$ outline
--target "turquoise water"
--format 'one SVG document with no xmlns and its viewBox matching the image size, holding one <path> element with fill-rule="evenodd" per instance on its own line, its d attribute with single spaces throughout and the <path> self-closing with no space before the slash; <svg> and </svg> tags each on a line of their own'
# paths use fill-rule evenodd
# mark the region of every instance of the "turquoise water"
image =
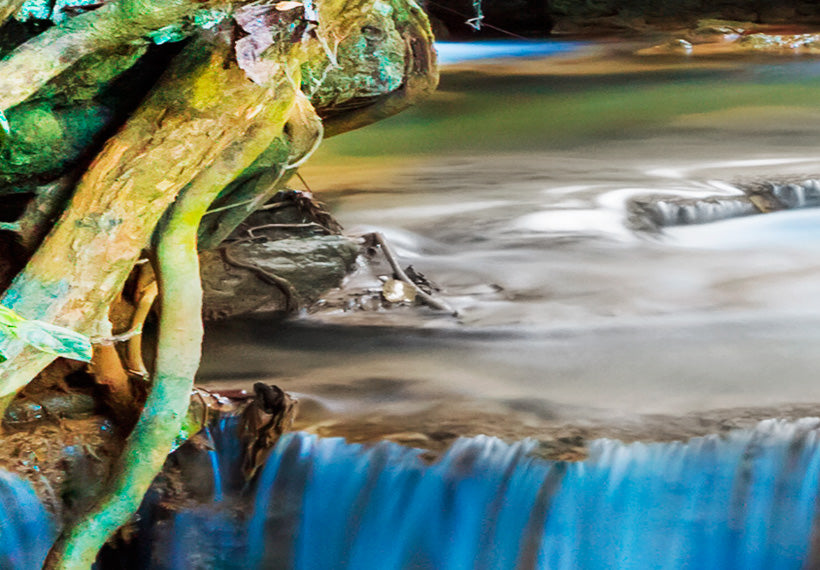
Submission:
<svg viewBox="0 0 820 570">
<path fill-rule="evenodd" d="M 439 460 L 428 464 L 418 451 L 387 442 L 365 447 L 299 433 L 288 434 L 280 441 L 263 470 L 247 508 L 229 515 L 215 507 L 177 515 L 170 530 L 155 536 L 150 548 L 155 562 L 144 567 L 182 570 L 203 567 L 232 569 L 287 568 L 307 570 L 502 569 L 615 569 L 767 570 L 811 567 L 816 561 L 811 548 L 820 473 L 819 419 L 808 419 L 793 423 L 768 421 L 751 430 L 669 444 L 624 444 L 607 439 L 591 443 L 589 460 L 573 463 L 543 461 L 531 455 L 538 448 L 533 440 L 511 444 L 486 436 L 458 440 Z M 219 561 L 208 566 L 208 555 Z"/>
<path fill-rule="evenodd" d="M 436 42 L 436 48 L 439 65 L 448 65 L 464 62 L 496 58 L 545 56 L 570 53 L 579 49 L 585 45 L 583 42 L 541 41 L 514 41 L 507 40 L 494 42 Z"/>
<path fill-rule="evenodd" d="M 7 570 L 39 570 L 55 537 L 55 533 L 52 521 L 29 484 L 13 475 L 0 471 L 0 568 Z"/>
<path fill-rule="evenodd" d="M 159 498 L 150 494 L 138 520 L 141 531 L 118 558 L 109 558 L 101 568 L 252 570 L 257 569 L 352 570 L 459 569 L 663 569 L 768 570 L 812 567 L 817 561 L 812 542 L 820 480 L 820 419 L 805 419 L 797 422 L 767 421 L 752 429 L 668 444 L 625 444 L 607 439 L 591 442 L 588 460 L 572 463 L 539 460 L 536 441 L 509 443 L 487 436 L 459 439 L 444 455 L 430 464 L 420 451 L 385 442 L 369 446 L 299 433 L 286 434 L 277 445 L 252 488 L 242 485 L 239 476 L 239 450 L 232 421 L 212 427 L 215 451 L 200 451 L 205 457 L 215 452 L 221 473 L 214 476 L 212 500 L 167 518 Z M 54 536 L 50 520 L 28 485 L 7 474 L 0 475 L 0 567 L 10 570 L 38 569 Z"/>
</svg>

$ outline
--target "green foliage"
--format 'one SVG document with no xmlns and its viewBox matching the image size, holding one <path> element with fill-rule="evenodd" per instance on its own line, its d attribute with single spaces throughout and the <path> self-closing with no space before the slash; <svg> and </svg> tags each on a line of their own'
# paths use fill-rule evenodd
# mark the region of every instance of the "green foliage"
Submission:
<svg viewBox="0 0 820 570">
<path fill-rule="evenodd" d="M 27 320 L 12 310 L 0 304 L 0 361 L 7 360 L 3 352 L 3 341 L 17 339 L 34 348 L 53 355 L 87 362 L 91 360 L 92 350 L 90 339 L 86 336 L 68 329 L 37 320 Z"/>
</svg>

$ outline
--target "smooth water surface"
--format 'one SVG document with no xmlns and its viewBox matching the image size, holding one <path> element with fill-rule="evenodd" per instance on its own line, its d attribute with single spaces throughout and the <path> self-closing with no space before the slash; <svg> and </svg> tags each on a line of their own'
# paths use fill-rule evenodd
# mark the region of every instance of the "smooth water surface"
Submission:
<svg viewBox="0 0 820 570">
<path fill-rule="evenodd" d="M 646 232 L 637 229 L 633 205 L 640 200 L 739 196 L 741 182 L 812 177 L 820 173 L 817 143 L 820 126 L 820 60 L 807 58 L 639 58 L 628 55 L 633 45 L 601 42 L 597 44 L 560 44 L 552 54 L 509 60 L 479 60 L 444 68 L 440 91 L 415 109 L 361 131 L 328 140 L 302 173 L 350 232 L 382 231 L 403 260 L 440 285 L 443 297 L 460 311 L 458 320 L 423 310 L 323 312 L 282 327 L 260 318 L 213 324 L 207 335 L 201 382 L 247 386 L 252 379 L 274 382 L 290 391 L 311 395 L 330 410 L 375 413 L 419 409 L 428 403 L 473 398 L 502 402 L 532 400 L 570 418 L 692 412 L 704 409 L 820 401 L 817 350 L 820 328 L 820 210 L 805 209 Z M 391 381 L 393 388 L 371 393 L 367 386 Z"/>
</svg>

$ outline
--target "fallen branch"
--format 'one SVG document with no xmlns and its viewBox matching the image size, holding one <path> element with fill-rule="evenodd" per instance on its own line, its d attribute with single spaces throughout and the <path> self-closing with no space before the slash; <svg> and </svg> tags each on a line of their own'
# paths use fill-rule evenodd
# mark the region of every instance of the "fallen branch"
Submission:
<svg viewBox="0 0 820 570">
<path fill-rule="evenodd" d="M 405 283 L 414 289 L 417 297 L 425 304 L 432 308 L 450 313 L 453 316 L 458 316 L 458 312 L 445 302 L 434 297 L 424 291 L 412 280 L 407 275 L 400 265 L 397 258 L 382 234 L 378 232 L 368 234 L 380 248 L 387 261 L 394 273 L 394 278 Z"/>
</svg>

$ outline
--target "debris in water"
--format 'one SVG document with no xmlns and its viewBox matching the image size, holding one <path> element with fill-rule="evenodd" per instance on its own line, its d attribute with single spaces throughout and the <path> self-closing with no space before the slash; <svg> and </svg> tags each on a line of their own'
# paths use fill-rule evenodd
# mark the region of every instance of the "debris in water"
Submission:
<svg viewBox="0 0 820 570">
<path fill-rule="evenodd" d="M 382 294 L 385 300 L 391 303 L 399 303 L 403 302 L 412 303 L 415 301 L 417 296 L 416 289 L 412 286 L 402 281 L 394 279 L 389 279 L 383 284 Z"/>
</svg>

